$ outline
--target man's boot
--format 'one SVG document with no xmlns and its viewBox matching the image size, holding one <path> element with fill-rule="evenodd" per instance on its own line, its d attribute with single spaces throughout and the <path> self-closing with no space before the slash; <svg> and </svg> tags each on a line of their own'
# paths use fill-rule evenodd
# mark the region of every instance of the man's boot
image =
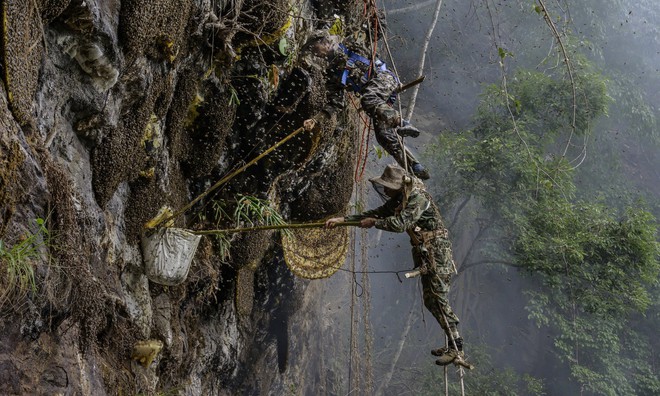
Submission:
<svg viewBox="0 0 660 396">
<path fill-rule="evenodd" d="M 415 138 L 419 136 L 421 132 L 419 129 L 409 124 L 407 125 L 401 126 L 396 129 L 396 131 L 399 136 L 406 137 L 411 137 Z"/>
<path fill-rule="evenodd" d="M 461 337 L 454 339 L 454 342 L 459 350 L 455 349 L 453 342 L 452 344 L 451 342 L 448 348 L 442 348 L 431 351 L 434 356 L 438 356 L 436 363 L 437 365 L 444 366 L 449 364 L 453 362 L 457 359 L 463 360 L 464 355 L 463 350 L 463 341 Z"/>
<path fill-rule="evenodd" d="M 415 163 L 412 167 L 413 173 L 415 176 L 422 180 L 426 180 L 430 178 L 430 175 L 428 171 L 424 166 L 419 163 Z"/>
<path fill-rule="evenodd" d="M 448 352 L 448 348 L 446 347 L 440 347 L 442 348 L 435 349 L 431 351 L 431 354 L 434 356 L 442 356 L 442 355 L 447 353 Z"/>
</svg>

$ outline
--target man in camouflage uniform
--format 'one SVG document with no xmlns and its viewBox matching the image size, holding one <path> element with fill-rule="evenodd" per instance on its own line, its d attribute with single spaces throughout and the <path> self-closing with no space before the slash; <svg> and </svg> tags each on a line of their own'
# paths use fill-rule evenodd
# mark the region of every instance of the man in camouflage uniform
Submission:
<svg viewBox="0 0 660 396">
<path fill-rule="evenodd" d="M 348 46 L 338 42 L 338 36 L 322 35 L 311 40 L 306 44 L 304 52 L 312 54 L 316 59 L 306 59 L 311 68 L 314 63 L 321 64 L 326 67 L 329 80 L 333 82 L 332 87 L 328 91 L 337 91 L 337 88 L 351 90 L 361 97 L 360 102 L 363 110 L 372 120 L 377 141 L 403 168 L 406 164 L 418 178 L 426 180 L 430 177 L 427 169 L 403 146 L 401 137 L 418 137 L 421 132 L 407 121 L 402 119 L 398 111 L 392 107 L 397 96 L 396 91 L 399 84 L 397 79 L 384 63 L 378 59 L 373 62 L 354 51 Z M 323 113 L 330 113 L 325 109 L 316 117 L 318 122 L 324 122 L 323 116 L 328 117 Z M 358 47 L 355 42 L 350 47 Z"/>
<path fill-rule="evenodd" d="M 455 270 L 452 255 L 451 243 L 448 239 L 447 229 L 444 227 L 439 210 L 421 182 L 412 182 L 403 169 L 388 164 L 382 176 L 370 180 L 378 192 L 383 193 L 390 198 L 380 207 L 352 216 L 332 218 L 326 221 L 326 227 L 331 228 L 344 221 L 360 221 L 360 227 L 365 228 L 375 227 L 382 230 L 393 232 L 407 232 L 411 239 L 413 259 L 416 267 L 421 271 L 424 305 L 433 314 L 450 341 L 448 347 L 431 351 L 433 355 L 438 356 L 436 363 L 440 365 L 446 365 L 453 362 L 465 364 L 463 360 L 463 341 L 457 329 L 459 321 L 449 304 L 448 297 L 450 286 L 450 279 Z"/>
<path fill-rule="evenodd" d="M 337 45 L 346 59 L 344 69 L 341 75 L 341 83 L 361 96 L 360 102 L 363 110 L 372 120 L 377 141 L 397 162 L 402 167 L 408 166 L 417 177 L 424 180 L 429 178 L 428 170 L 403 146 L 401 137 L 418 137 L 421 132 L 407 121 L 402 119 L 398 111 L 393 108 L 397 95 L 396 90 L 400 84 L 393 72 L 387 69 L 386 64 L 379 59 L 369 60 L 342 44 Z"/>
</svg>

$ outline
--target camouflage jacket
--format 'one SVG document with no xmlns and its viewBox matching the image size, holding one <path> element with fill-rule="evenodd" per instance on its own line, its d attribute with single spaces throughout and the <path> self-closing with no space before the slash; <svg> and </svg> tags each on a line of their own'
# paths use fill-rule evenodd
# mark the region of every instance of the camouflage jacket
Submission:
<svg viewBox="0 0 660 396">
<path fill-rule="evenodd" d="M 403 232 L 410 229 L 413 230 L 418 227 L 423 231 L 442 230 L 444 227 L 440 214 L 429 193 L 419 188 L 414 188 L 410 194 L 404 209 L 402 204 L 403 194 L 395 198 L 391 198 L 380 207 L 358 214 L 345 217 L 345 221 L 355 221 L 370 217 L 377 219 L 375 226 L 376 228 L 392 232 Z"/>
</svg>

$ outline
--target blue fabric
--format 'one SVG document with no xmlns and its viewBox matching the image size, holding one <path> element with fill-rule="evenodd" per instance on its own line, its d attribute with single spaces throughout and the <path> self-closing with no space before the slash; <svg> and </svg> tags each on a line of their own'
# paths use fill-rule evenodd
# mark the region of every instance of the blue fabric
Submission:
<svg viewBox="0 0 660 396">
<path fill-rule="evenodd" d="M 355 92 L 360 92 L 366 83 L 370 80 L 371 76 L 370 70 L 357 81 L 350 77 L 350 70 L 356 68 L 358 63 L 364 64 L 367 68 L 371 65 L 371 61 L 367 58 L 350 50 L 344 45 L 340 43 L 339 47 L 348 57 L 345 68 L 340 77 L 342 85 L 350 87 Z M 386 64 L 380 60 L 376 58 L 374 65 L 378 71 L 391 73 L 387 68 Z"/>
</svg>

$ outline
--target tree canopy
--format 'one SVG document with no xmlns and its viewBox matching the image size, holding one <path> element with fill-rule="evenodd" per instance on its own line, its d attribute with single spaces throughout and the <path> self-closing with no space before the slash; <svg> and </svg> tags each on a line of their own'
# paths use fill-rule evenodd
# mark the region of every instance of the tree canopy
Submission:
<svg viewBox="0 0 660 396">
<path fill-rule="evenodd" d="M 472 129 L 442 135 L 433 150 L 437 171 L 442 173 L 444 202 L 466 221 L 479 223 L 478 234 L 461 271 L 486 263 L 514 266 L 529 274 L 538 286 L 527 291 L 529 317 L 539 326 L 547 326 L 553 335 L 555 351 L 560 360 L 569 365 L 572 379 L 583 389 L 598 394 L 651 394 L 660 391 L 660 383 L 649 350 L 639 346 L 650 345 L 649 335 L 635 331 L 630 322 L 644 314 L 656 301 L 660 250 L 656 238 L 657 223 L 653 215 L 640 204 L 619 210 L 592 199 L 580 198 L 575 183 L 575 165 L 563 155 L 568 137 L 592 134 L 594 119 L 606 112 L 608 100 L 605 79 L 591 71 L 588 61 L 584 60 L 575 80 L 578 101 L 573 129 L 571 84 L 560 76 L 525 70 L 518 70 L 507 86 L 491 85 L 486 87 Z"/>
</svg>

